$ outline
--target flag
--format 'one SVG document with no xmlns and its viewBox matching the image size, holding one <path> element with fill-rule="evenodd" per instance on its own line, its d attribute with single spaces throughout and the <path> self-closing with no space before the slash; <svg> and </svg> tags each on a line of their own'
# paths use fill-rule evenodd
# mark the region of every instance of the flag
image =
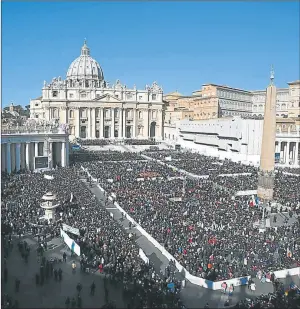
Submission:
<svg viewBox="0 0 300 309">
<path fill-rule="evenodd" d="M 217 241 L 215 237 L 211 238 L 208 240 L 208 242 L 209 244 L 214 245 L 215 245 Z"/>
<path fill-rule="evenodd" d="M 256 205 L 259 205 L 259 198 L 258 195 L 255 199 Z"/>
<path fill-rule="evenodd" d="M 74 202 L 73 201 L 73 197 L 74 199 L 73 193 L 71 191 L 70 203 Z"/>
<path fill-rule="evenodd" d="M 256 200 L 253 194 L 252 197 L 253 206 L 256 206 L 257 205 Z"/>
<path fill-rule="evenodd" d="M 44 178 L 48 180 L 53 180 L 54 178 L 55 177 L 45 174 L 44 173 Z"/>
</svg>

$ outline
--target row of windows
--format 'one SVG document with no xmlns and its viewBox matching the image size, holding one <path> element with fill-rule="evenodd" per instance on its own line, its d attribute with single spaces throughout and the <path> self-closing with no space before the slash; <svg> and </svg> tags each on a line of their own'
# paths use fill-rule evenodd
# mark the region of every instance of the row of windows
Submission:
<svg viewBox="0 0 300 309">
<path fill-rule="evenodd" d="M 285 128 L 289 128 L 291 130 L 296 130 L 296 125 L 290 124 L 292 125 L 281 124 L 283 125 L 277 125 L 276 129 L 278 130 L 276 131 L 280 131 L 282 127 L 284 130 Z"/>
<path fill-rule="evenodd" d="M 277 112 L 276 117 L 282 117 L 287 118 L 288 115 L 286 114 L 278 114 Z M 261 114 L 253 114 L 253 116 L 264 116 Z"/>
<path fill-rule="evenodd" d="M 276 99 L 277 103 L 279 101 L 286 101 L 288 100 L 288 96 L 287 94 L 283 94 L 277 93 Z M 264 102 L 266 99 L 266 95 L 261 95 L 259 96 L 254 96 L 253 98 L 253 102 Z"/>
<path fill-rule="evenodd" d="M 279 105 L 281 104 L 277 104 L 276 107 L 277 110 L 285 110 L 287 109 L 287 105 L 284 103 L 283 104 Z M 262 110 L 264 109 L 264 105 L 262 104 L 258 104 L 260 105 L 253 105 L 253 110 Z M 294 107 L 294 103 L 293 105 L 290 107 Z"/>
<path fill-rule="evenodd" d="M 208 116 L 212 115 L 214 117 L 218 114 L 215 112 L 211 113 L 213 114 L 207 113 L 202 113 L 198 114 L 200 113 L 194 114 L 197 118 L 198 117 L 205 115 L 206 117 L 206 115 Z"/>
<path fill-rule="evenodd" d="M 218 90 L 217 94 L 220 98 L 221 97 L 232 99 L 240 100 L 249 101 L 251 100 L 251 96 L 243 94 L 233 92 Z"/>
<path fill-rule="evenodd" d="M 127 94 L 126 97 L 128 100 L 132 100 L 133 99 L 133 95 L 131 94 Z M 58 97 L 58 91 L 53 91 L 52 93 L 52 97 Z M 153 101 L 157 99 L 157 95 L 156 94 L 152 94 L 151 98 Z M 83 99 L 87 97 L 86 93 L 81 93 L 80 96 Z M 73 93 L 69 93 L 69 98 L 74 98 L 74 94 Z M 138 100 L 141 101 L 143 100 L 143 96 L 141 95 L 139 95 Z M 96 99 L 98 99 L 102 96 L 99 94 L 98 94 L 96 95 Z M 119 98 L 119 95 L 117 94 L 115 94 L 114 97 Z"/>
<path fill-rule="evenodd" d="M 251 108 L 251 105 L 247 103 L 241 102 L 230 101 L 224 100 L 220 100 L 220 105 L 221 107 L 226 106 L 230 106 L 230 105 L 236 108 Z"/>
<path fill-rule="evenodd" d="M 222 110 L 222 115 L 227 116 L 242 116 L 240 115 L 245 116 L 251 116 L 251 114 L 249 113 L 242 113 L 242 114 L 239 112 L 223 111 Z"/>
</svg>

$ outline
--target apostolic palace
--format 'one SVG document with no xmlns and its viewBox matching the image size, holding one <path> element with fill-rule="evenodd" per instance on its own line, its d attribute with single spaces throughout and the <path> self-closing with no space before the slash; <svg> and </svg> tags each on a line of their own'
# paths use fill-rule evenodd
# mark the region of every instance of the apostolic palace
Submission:
<svg viewBox="0 0 300 309">
<path fill-rule="evenodd" d="M 158 139 L 162 139 L 163 121 L 163 90 L 155 82 L 150 86 L 146 85 L 145 90 L 138 90 L 135 86 L 128 88 L 118 80 L 114 84 L 110 85 L 104 78 L 104 74 L 102 69 L 98 62 L 90 56 L 90 50 L 85 41 L 82 47 L 80 56 L 73 61 L 68 69 L 66 79 L 54 78 L 51 83 L 47 84 L 45 80 L 42 90 L 42 96 L 36 99 L 30 101 L 30 117 L 37 119 L 44 119 L 48 121 L 58 120 L 60 124 L 68 124 L 70 134 L 76 137 L 91 139 L 100 138 L 141 138 L 143 139 L 151 137 Z"/>
</svg>

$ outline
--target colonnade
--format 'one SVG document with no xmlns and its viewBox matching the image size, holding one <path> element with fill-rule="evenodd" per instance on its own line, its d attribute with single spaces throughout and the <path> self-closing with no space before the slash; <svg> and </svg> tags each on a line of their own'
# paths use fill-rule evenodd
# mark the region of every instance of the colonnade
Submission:
<svg viewBox="0 0 300 309">
<path fill-rule="evenodd" d="M 275 151 L 276 153 L 280 153 L 280 163 L 284 164 L 293 165 L 299 165 L 299 142 L 285 141 L 276 141 Z"/>
<path fill-rule="evenodd" d="M 27 142 L 23 143 L 19 142 L 15 143 L 11 142 L 1 144 L 1 170 L 10 173 L 15 171 L 17 172 L 24 169 L 29 170 L 33 170 L 36 168 L 35 163 L 35 157 L 48 157 L 48 166 L 45 168 L 52 168 L 58 164 L 64 168 L 68 163 L 68 149 L 69 145 L 64 142 L 53 142 L 45 141 L 43 142 Z"/>
</svg>

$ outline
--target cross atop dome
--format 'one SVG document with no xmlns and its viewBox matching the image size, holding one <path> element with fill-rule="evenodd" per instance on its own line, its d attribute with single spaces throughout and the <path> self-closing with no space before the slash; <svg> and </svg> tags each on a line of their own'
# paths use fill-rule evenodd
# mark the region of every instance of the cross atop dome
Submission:
<svg viewBox="0 0 300 309">
<path fill-rule="evenodd" d="M 84 40 L 84 44 L 81 49 L 81 55 L 88 56 L 90 55 L 90 51 L 86 43 L 87 43 L 86 37 Z"/>
</svg>

